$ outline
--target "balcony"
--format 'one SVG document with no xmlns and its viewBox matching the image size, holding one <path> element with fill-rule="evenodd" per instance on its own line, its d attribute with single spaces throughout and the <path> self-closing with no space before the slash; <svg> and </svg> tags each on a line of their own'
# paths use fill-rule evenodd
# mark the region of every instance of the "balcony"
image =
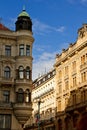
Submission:
<svg viewBox="0 0 87 130">
<path fill-rule="evenodd" d="M 10 85 L 14 84 L 14 78 L 10 77 L 12 78 L 8 78 L 2 77 L 0 79 L 0 83 L 3 84 L 9 84 L 7 85 L 12 84 Z"/>
<path fill-rule="evenodd" d="M 87 80 L 83 82 L 81 82 L 78 84 L 78 88 L 80 88 L 84 86 L 87 86 Z"/>
<path fill-rule="evenodd" d="M 85 62 L 81 65 L 80 64 L 80 69 L 81 71 L 86 68 L 87 68 L 87 61 Z"/>
<path fill-rule="evenodd" d="M 13 107 L 13 106 L 12 102 L 8 102 L 0 101 L 0 109 L 12 109 Z"/>
<path fill-rule="evenodd" d="M 75 104 L 71 106 L 66 107 L 66 112 L 72 111 L 77 109 L 85 108 L 87 105 L 87 101 L 83 101 L 85 102 L 81 102 L 77 104 Z M 86 109 L 84 109 L 84 110 L 85 110 Z"/>
<path fill-rule="evenodd" d="M 15 82 L 17 84 L 21 84 L 19 83 L 26 84 L 24 83 L 28 84 L 32 84 L 32 80 L 28 79 L 16 79 Z"/>
<path fill-rule="evenodd" d="M 15 103 L 13 107 L 14 109 L 14 113 L 16 117 L 20 124 L 25 124 L 26 122 L 32 114 L 32 103 Z"/>
</svg>

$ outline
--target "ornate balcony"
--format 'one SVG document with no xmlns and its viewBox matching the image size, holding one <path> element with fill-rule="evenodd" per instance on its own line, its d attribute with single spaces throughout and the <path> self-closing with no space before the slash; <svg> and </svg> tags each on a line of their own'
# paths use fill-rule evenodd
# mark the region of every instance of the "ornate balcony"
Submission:
<svg viewBox="0 0 87 130">
<path fill-rule="evenodd" d="M 32 114 L 32 103 L 15 103 L 13 107 L 14 109 L 14 113 L 20 124 L 24 125 L 29 118 Z"/>
</svg>

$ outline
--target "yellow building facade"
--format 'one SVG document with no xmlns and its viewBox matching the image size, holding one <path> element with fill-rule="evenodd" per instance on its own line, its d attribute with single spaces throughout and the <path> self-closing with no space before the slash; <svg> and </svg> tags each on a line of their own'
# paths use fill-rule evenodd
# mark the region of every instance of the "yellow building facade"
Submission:
<svg viewBox="0 0 87 130">
<path fill-rule="evenodd" d="M 40 115 L 40 119 L 41 123 L 39 129 L 35 122 L 31 122 L 31 126 L 29 121 L 28 124 L 25 129 L 26 130 L 70 130 L 75 130 L 76 128 L 76 123 L 80 114 L 85 111 L 87 110 L 87 24 L 83 24 L 82 29 L 81 27 L 78 31 L 78 37 L 75 43 L 70 43 L 69 47 L 67 49 L 63 49 L 61 54 L 57 54 L 56 57 L 55 63 L 54 65 L 55 75 L 53 78 L 53 79 L 55 82 L 54 87 L 54 91 L 51 92 L 53 93 L 52 96 L 54 97 L 52 102 L 54 102 L 55 110 L 54 118 L 51 119 L 53 120 L 48 120 L 48 123 L 44 116 L 42 116 L 46 109 L 49 110 L 47 107 L 48 106 L 50 101 L 49 102 L 50 93 L 47 94 L 45 93 L 44 97 L 42 96 L 46 85 L 50 83 L 48 82 L 52 80 L 51 79 L 44 82 L 44 84 L 40 82 L 45 78 L 40 79 L 38 78 L 34 83 L 35 86 L 32 92 L 33 104 L 33 115 L 32 113 L 33 117 L 36 111 L 36 114 L 39 109 L 37 103 L 39 103 L 38 100 L 36 104 L 36 99 L 40 98 L 39 99 L 43 102 L 44 100 L 45 102 L 43 103 L 41 103 L 40 110 L 41 108 Z M 44 103 L 48 100 L 47 105 L 47 106 L 44 107 Z M 52 110 L 53 106 L 54 105 L 48 107 Z M 49 113 L 47 110 L 46 117 Z M 47 86 L 46 90 L 46 92 L 48 88 Z M 50 115 L 51 117 L 51 112 Z"/>
<path fill-rule="evenodd" d="M 56 104 L 57 108 L 56 121 L 57 124 L 56 129 L 59 130 L 72 130 L 76 128 L 76 124 L 79 114 L 80 114 L 87 109 L 87 24 L 84 24 L 78 31 L 78 38 L 76 42 L 72 44 L 71 43 L 67 49 L 63 49 L 61 54 L 57 54 L 56 57 L 56 62 L 54 66 L 55 66 L 56 72 Z"/>
<path fill-rule="evenodd" d="M 28 13 L 24 10 L 18 15 L 18 16 L 17 20 L 15 24 L 16 26 L 15 31 L 12 31 L 6 27 L 2 24 L 0 24 L 0 130 L 22 130 L 27 121 L 32 114 L 32 105 L 31 100 L 32 82 L 32 47 L 34 39 L 33 37 L 32 30 L 32 22 Z"/>
</svg>

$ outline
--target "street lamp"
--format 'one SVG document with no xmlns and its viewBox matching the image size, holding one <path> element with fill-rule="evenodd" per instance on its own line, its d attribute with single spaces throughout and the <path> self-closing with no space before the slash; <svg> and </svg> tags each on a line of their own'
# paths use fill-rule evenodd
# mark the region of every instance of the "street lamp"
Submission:
<svg viewBox="0 0 87 130">
<path fill-rule="evenodd" d="M 44 102 L 41 101 L 41 99 L 39 99 L 35 102 L 38 104 L 38 130 L 40 130 L 40 104 Z"/>
<path fill-rule="evenodd" d="M 40 108 L 41 100 L 38 100 L 38 130 L 40 130 Z"/>
</svg>

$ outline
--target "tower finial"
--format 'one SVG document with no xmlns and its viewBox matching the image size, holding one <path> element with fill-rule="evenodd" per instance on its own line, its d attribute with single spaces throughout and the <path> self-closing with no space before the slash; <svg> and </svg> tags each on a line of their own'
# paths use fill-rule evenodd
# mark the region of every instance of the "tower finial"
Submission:
<svg viewBox="0 0 87 130">
<path fill-rule="evenodd" d="M 25 5 L 23 5 L 23 11 L 25 11 Z"/>
</svg>

